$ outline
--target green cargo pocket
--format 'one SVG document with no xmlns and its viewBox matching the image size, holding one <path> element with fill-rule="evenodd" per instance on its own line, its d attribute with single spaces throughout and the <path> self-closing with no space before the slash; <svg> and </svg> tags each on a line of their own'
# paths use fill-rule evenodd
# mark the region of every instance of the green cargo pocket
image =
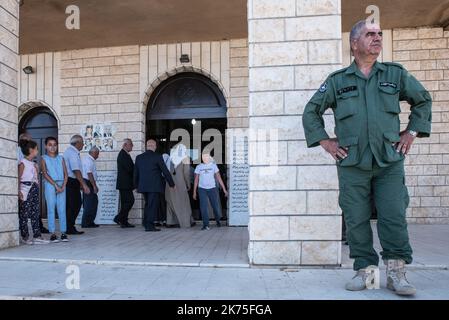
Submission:
<svg viewBox="0 0 449 320">
<path fill-rule="evenodd" d="M 404 159 L 404 157 L 402 153 L 396 151 L 396 143 L 400 141 L 400 138 L 399 133 L 390 131 L 391 132 L 384 132 L 383 136 L 384 138 L 384 160 L 387 162 L 395 162 Z"/>
<path fill-rule="evenodd" d="M 359 95 L 358 91 L 350 91 L 337 96 L 337 106 L 335 109 L 334 114 L 336 119 L 338 120 L 342 120 L 354 115 L 358 113 L 358 110 L 355 97 Z"/>
<path fill-rule="evenodd" d="M 339 146 L 348 148 L 347 154 L 348 152 L 348 154 L 347 158 L 343 159 L 344 160 L 337 161 L 337 165 L 344 167 L 349 166 L 353 166 L 359 163 L 359 153 L 358 148 L 359 138 L 356 136 L 350 136 L 352 137 L 348 137 L 338 138 Z"/>
<path fill-rule="evenodd" d="M 399 103 L 399 88 L 389 87 L 391 86 L 381 86 L 379 83 L 380 96 L 381 102 L 385 111 L 389 113 L 398 114 L 401 112 L 400 106 Z"/>
</svg>

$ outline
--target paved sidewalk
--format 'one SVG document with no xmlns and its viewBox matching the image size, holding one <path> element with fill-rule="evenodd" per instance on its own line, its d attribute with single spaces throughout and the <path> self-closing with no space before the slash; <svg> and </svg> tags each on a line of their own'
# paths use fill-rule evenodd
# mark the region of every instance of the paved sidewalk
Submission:
<svg viewBox="0 0 449 320">
<path fill-rule="evenodd" d="M 400 298 L 385 288 L 385 277 L 382 269 L 381 290 L 367 290 L 360 292 L 349 292 L 344 290 L 344 283 L 353 276 L 353 271 L 346 269 L 301 269 L 290 272 L 277 269 L 247 268 L 167 267 L 142 267 L 124 266 L 116 267 L 100 265 L 80 265 L 80 290 L 68 290 L 65 285 L 67 265 L 61 263 L 25 262 L 0 262 L 0 298 L 88 299 L 203 299 L 209 300 L 222 299 L 337 299 L 360 300 L 387 299 L 449 299 L 449 270 L 416 270 L 408 272 L 408 278 L 418 289 L 418 294 L 413 298 Z"/>
<path fill-rule="evenodd" d="M 208 231 L 201 231 L 199 226 L 189 229 L 169 229 L 163 228 L 161 232 L 153 233 L 144 232 L 143 228 L 139 226 L 133 229 L 122 229 L 116 226 L 102 226 L 96 229 L 87 229 L 86 234 L 79 236 L 70 236 L 70 242 L 53 244 L 41 246 L 21 246 L 0 251 L 0 261 L 8 260 L 64 262 L 75 261 L 79 263 L 117 265 L 177 266 L 233 267 L 249 268 L 247 247 L 248 243 L 248 229 L 244 227 L 227 227 L 217 228 L 213 227 Z M 409 225 L 409 231 L 411 244 L 414 251 L 414 260 L 412 268 L 449 269 L 449 225 Z M 349 258 L 349 247 L 342 244 L 342 268 L 352 269 L 352 262 Z M 376 231 L 376 224 L 373 222 L 374 240 L 374 246 L 379 253 L 380 247 Z"/>
<path fill-rule="evenodd" d="M 140 227 L 133 229 L 121 229 L 114 226 L 100 228 L 87 230 L 85 235 L 71 237 L 71 242 L 36 246 L 23 246 L 0 251 L 0 298 L 69 299 L 370 299 L 402 299 L 385 288 L 385 268 L 381 266 L 381 289 L 355 293 L 344 291 L 344 283 L 354 275 L 346 246 L 342 247 L 343 264 L 342 268 L 303 268 L 249 267 L 247 255 L 248 228 L 213 228 L 205 233 L 195 228 L 186 230 L 166 229 L 157 233 L 145 233 Z M 415 259 L 414 264 L 409 267 L 408 278 L 418 289 L 418 295 L 411 299 L 449 299 L 449 225 L 409 225 L 409 231 Z M 66 268 L 70 263 L 79 267 L 81 288 L 77 290 L 66 289 Z M 375 248 L 380 248 L 375 234 Z"/>
<path fill-rule="evenodd" d="M 144 232 L 142 225 L 135 228 L 123 229 L 115 225 L 110 225 L 92 229 L 84 229 L 85 234 L 78 236 L 69 236 L 70 242 L 36 246 L 21 246 L 0 251 L 0 261 L 5 258 L 9 259 L 30 260 L 42 259 L 48 261 L 83 261 L 87 263 L 102 263 L 106 262 L 157 265 L 214 266 L 220 265 L 248 267 L 248 256 L 247 249 L 249 240 L 248 229 L 244 227 L 226 227 L 216 228 L 213 224 L 210 231 L 201 231 L 201 226 L 187 229 L 169 228 L 162 228 L 162 232 Z"/>
</svg>

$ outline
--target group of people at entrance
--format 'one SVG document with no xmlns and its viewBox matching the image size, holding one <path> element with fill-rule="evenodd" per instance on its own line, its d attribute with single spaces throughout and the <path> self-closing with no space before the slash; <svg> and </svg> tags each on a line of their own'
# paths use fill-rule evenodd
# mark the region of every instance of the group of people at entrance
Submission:
<svg viewBox="0 0 449 320">
<path fill-rule="evenodd" d="M 81 228 L 96 228 L 100 226 L 95 223 L 98 207 L 98 177 L 96 165 L 100 152 L 97 147 L 92 147 L 87 154 L 81 157 L 80 152 L 83 148 L 83 138 L 79 135 L 74 135 L 70 141 L 70 145 L 63 155 L 59 155 L 57 138 L 48 136 L 45 140 L 46 154 L 38 161 L 39 150 L 37 144 L 28 133 L 19 136 L 18 159 L 19 183 L 18 193 L 19 197 L 19 221 L 22 244 L 46 244 L 52 242 L 68 242 L 68 235 L 80 235 L 85 232 L 77 230 L 75 224 L 82 206 L 83 210 Z M 120 210 L 113 220 L 123 228 L 135 227 L 127 219 L 135 201 L 133 192 L 135 189 L 144 196 L 145 206 L 143 223 L 146 231 L 157 231 L 158 217 L 167 216 L 159 220 L 164 225 L 184 228 L 194 226 L 190 201 L 188 193 L 192 186 L 190 158 L 189 159 L 185 145 L 179 144 L 173 148 L 170 155 L 156 153 L 157 144 L 155 140 L 147 140 L 145 153 L 137 156 L 135 165 L 130 155 L 134 145 L 130 139 L 125 139 L 117 158 L 117 188 L 120 194 Z M 203 222 L 203 230 L 209 230 L 209 206 L 211 206 L 216 220 L 216 225 L 220 227 L 221 209 L 218 186 L 228 195 L 218 168 L 208 152 L 203 152 L 202 157 L 203 163 L 199 164 L 194 171 L 193 190 L 193 200 L 199 195 L 200 209 Z M 39 173 L 42 173 L 42 179 L 48 218 L 48 230 L 43 226 L 40 208 Z M 56 212 L 59 219 L 60 236 L 56 235 Z M 33 239 L 29 235 L 28 220 L 31 220 Z M 41 234 L 50 233 L 50 239 L 45 239 Z"/>
<path fill-rule="evenodd" d="M 170 155 L 166 154 L 162 155 L 156 153 L 157 142 L 151 139 L 146 142 L 146 152 L 137 156 L 134 164 L 130 155 L 133 145 L 131 139 L 125 139 L 123 147 L 117 158 L 117 189 L 120 190 L 121 209 L 118 215 L 114 218 L 114 222 L 125 228 L 133 226 L 127 222 L 129 213 L 134 203 L 133 189 L 144 195 L 145 205 L 143 223 L 146 231 L 161 231 L 157 227 L 163 225 L 170 227 L 176 227 L 187 228 L 195 225 L 188 191 L 192 188 L 191 165 L 191 160 L 187 153 L 186 147 L 182 144 L 178 144 L 171 150 Z M 219 169 L 206 150 L 202 155 L 202 163 L 195 167 L 193 185 L 193 199 L 196 200 L 199 194 L 200 210 L 203 222 L 202 230 L 209 230 L 209 201 L 213 210 L 217 227 L 220 227 L 221 207 L 219 196 L 219 187 L 228 195 L 226 188 L 220 175 Z"/>
</svg>

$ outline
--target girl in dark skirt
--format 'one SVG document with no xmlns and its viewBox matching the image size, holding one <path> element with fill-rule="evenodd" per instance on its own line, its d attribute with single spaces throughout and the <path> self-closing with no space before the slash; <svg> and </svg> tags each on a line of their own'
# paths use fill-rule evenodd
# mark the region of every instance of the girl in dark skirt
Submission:
<svg viewBox="0 0 449 320">
<path fill-rule="evenodd" d="M 32 141 L 26 141 L 20 146 L 25 158 L 22 159 L 19 165 L 19 225 L 22 242 L 26 244 L 46 244 L 50 242 L 42 238 L 39 220 L 39 190 L 38 169 L 36 164 L 32 160 L 38 155 L 38 148 L 36 142 Z M 29 240 L 28 221 L 30 218 L 33 232 L 33 241 Z"/>
</svg>

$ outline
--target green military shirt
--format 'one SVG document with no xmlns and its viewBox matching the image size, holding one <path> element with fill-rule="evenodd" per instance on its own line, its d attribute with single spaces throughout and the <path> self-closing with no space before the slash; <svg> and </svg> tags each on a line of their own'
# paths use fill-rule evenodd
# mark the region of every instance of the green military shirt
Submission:
<svg viewBox="0 0 449 320">
<path fill-rule="evenodd" d="M 338 166 L 354 166 L 368 170 L 372 168 L 373 156 L 380 167 L 386 167 L 391 163 L 404 159 L 404 155 L 395 151 L 394 144 L 400 141 L 400 101 L 407 101 L 411 106 L 411 112 L 407 129 L 418 132 L 418 137 L 429 137 L 431 129 L 431 107 L 432 101 L 429 92 L 421 85 L 419 81 L 399 64 L 393 63 L 382 63 L 376 62 L 368 78 L 359 69 L 354 61 L 349 67 L 332 73 L 307 104 L 303 116 L 303 126 L 308 147 L 317 147 L 321 140 L 330 139 L 324 128 L 323 115 L 328 108 L 332 108 L 335 120 L 335 133 L 340 145 L 349 149 L 347 158 L 337 162 Z"/>
</svg>

